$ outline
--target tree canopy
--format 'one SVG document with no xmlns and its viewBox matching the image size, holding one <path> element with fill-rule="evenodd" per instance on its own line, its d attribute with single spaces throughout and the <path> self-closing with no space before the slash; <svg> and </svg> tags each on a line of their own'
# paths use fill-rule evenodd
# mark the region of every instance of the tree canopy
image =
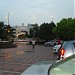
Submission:
<svg viewBox="0 0 75 75">
<path fill-rule="evenodd" d="M 0 32 L 1 36 L 0 34 L 0 39 L 5 40 L 3 39 L 8 40 L 9 38 L 8 39 L 8 35 L 11 36 L 12 36 L 12 27 L 9 25 L 5 25 L 4 22 L 1 21 L 0 24 Z"/>
<path fill-rule="evenodd" d="M 54 38 L 54 35 L 52 31 L 55 26 L 56 26 L 53 21 L 50 23 L 44 23 L 40 25 L 39 34 L 39 36 L 41 39 L 50 40 Z"/>
<path fill-rule="evenodd" d="M 61 37 L 59 38 L 66 40 L 71 40 L 75 39 L 75 17 L 74 19 L 70 18 L 65 18 L 63 19 L 59 22 L 58 22 L 56 27 L 53 29 L 53 33 L 55 33 L 57 37 Z"/>
</svg>

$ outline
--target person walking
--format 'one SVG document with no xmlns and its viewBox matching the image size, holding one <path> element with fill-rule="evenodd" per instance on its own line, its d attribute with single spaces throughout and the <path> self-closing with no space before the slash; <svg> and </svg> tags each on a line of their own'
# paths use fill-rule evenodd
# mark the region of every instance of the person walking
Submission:
<svg viewBox="0 0 75 75">
<path fill-rule="evenodd" d="M 56 39 L 54 39 L 54 47 L 56 44 Z"/>
<path fill-rule="evenodd" d="M 34 51 L 35 45 L 35 40 L 33 38 L 32 43 L 33 49 Z"/>
</svg>

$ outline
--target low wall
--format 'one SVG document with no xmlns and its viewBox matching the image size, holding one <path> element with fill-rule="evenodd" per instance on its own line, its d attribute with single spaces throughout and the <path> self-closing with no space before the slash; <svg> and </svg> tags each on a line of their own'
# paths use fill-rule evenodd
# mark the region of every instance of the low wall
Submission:
<svg viewBox="0 0 75 75">
<path fill-rule="evenodd" d="M 12 48 L 17 47 L 17 45 L 11 42 L 6 41 L 8 42 L 2 41 L 0 43 L 0 48 Z"/>
</svg>

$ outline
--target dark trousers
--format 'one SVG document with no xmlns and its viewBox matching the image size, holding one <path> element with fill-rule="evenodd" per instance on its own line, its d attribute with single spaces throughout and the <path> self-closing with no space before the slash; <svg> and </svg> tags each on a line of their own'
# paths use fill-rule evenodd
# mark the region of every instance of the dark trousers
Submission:
<svg viewBox="0 0 75 75">
<path fill-rule="evenodd" d="M 57 43 L 54 43 L 54 47 L 56 44 Z"/>
<path fill-rule="evenodd" d="M 35 46 L 33 43 L 33 51 Z"/>
</svg>

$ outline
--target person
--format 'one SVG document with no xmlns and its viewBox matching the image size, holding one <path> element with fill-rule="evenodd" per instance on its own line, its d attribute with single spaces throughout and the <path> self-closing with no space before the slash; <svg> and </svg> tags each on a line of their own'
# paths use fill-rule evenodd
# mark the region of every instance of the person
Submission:
<svg viewBox="0 0 75 75">
<path fill-rule="evenodd" d="M 58 40 L 58 45 L 60 45 L 61 44 L 60 37 Z"/>
<path fill-rule="evenodd" d="M 54 47 L 56 44 L 56 39 L 54 39 Z"/>
<path fill-rule="evenodd" d="M 35 44 L 35 40 L 33 38 L 32 43 L 33 49 L 34 51 Z"/>
</svg>

